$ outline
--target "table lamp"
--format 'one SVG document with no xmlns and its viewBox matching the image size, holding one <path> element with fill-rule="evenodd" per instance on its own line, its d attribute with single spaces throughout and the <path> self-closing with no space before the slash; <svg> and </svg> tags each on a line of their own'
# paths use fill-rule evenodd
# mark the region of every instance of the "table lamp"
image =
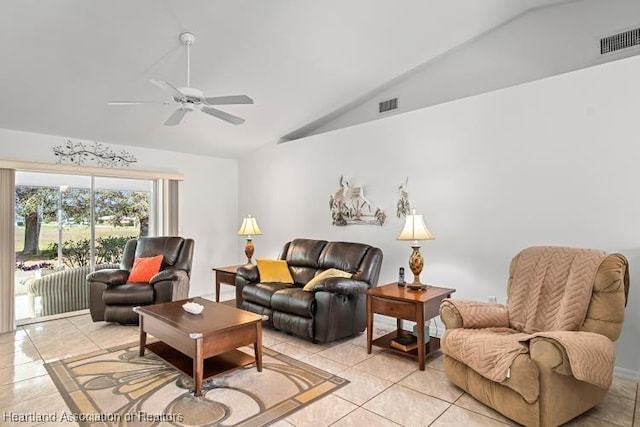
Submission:
<svg viewBox="0 0 640 427">
<path fill-rule="evenodd" d="M 424 265 L 424 261 L 419 251 L 421 245 L 417 244 L 419 240 L 431 240 L 435 238 L 429 231 L 424 223 L 423 216 L 415 213 L 415 209 L 412 209 L 411 213 L 406 216 L 404 228 L 396 240 L 408 240 L 414 242 L 412 246 L 413 251 L 409 259 L 409 265 L 414 277 L 413 282 L 406 285 L 408 288 L 416 290 L 423 290 L 427 288 L 427 284 L 422 284 L 419 277 Z"/>
<path fill-rule="evenodd" d="M 245 254 L 247 257 L 249 264 L 253 263 L 251 259 L 253 255 L 254 251 L 253 236 L 263 234 L 257 223 L 256 218 L 249 214 L 243 219 L 240 228 L 237 233 L 239 235 L 246 236 L 247 242 L 245 248 Z"/>
</svg>

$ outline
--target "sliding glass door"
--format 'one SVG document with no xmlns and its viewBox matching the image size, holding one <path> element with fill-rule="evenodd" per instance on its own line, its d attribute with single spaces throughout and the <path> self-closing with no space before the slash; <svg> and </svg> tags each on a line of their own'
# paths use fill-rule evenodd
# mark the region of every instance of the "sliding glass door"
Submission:
<svg viewBox="0 0 640 427">
<path fill-rule="evenodd" d="M 16 321 L 35 318 L 85 309 L 88 305 L 87 273 L 96 269 L 114 268 L 120 260 L 125 242 L 129 239 L 141 236 L 155 235 L 157 229 L 155 180 L 16 171 L 16 184 L 15 241 L 16 245 L 15 316 Z"/>
</svg>

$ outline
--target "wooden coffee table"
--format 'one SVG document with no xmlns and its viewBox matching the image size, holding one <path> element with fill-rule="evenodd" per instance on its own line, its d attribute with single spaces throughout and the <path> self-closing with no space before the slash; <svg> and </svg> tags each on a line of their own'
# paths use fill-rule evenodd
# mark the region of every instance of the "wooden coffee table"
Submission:
<svg viewBox="0 0 640 427">
<path fill-rule="evenodd" d="M 440 348 L 439 338 L 431 337 L 429 342 L 425 345 L 424 332 L 424 325 L 425 321 L 438 316 L 440 304 L 443 299 L 451 296 L 455 289 L 443 288 L 431 286 L 424 290 L 412 290 L 403 286 L 399 286 L 395 283 L 376 287 L 365 291 L 367 302 L 367 350 L 370 355 L 372 348 L 372 344 L 418 358 L 420 371 L 425 370 L 425 355 Z M 389 345 L 390 340 L 400 335 L 410 333 L 403 330 L 402 324 L 403 318 L 417 323 L 418 344 L 417 348 L 408 352 L 393 349 Z M 392 332 L 373 341 L 373 313 L 395 317 L 397 321 L 397 330 Z"/>
<path fill-rule="evenodd" d="M 262 316 L 222 304 L 197 297 L 185 300 L 133 308 L 140 315 L 140 356 L 144 355 L 146 347 L 195 380 L 194 396 L 202 395 L 202 383 L 204 379 L 250 364 L 255 361 L 258 372 L 262 372 Z M 204 306 L 202 313 L 196 315 L 184 311 L 182 305 L 190 300 Z M 254 344 L 254 358 L 236 348 L 249 344 Z M 147 333 L 161 340 L 154 343 L 146 344 Z"/>
</svg>

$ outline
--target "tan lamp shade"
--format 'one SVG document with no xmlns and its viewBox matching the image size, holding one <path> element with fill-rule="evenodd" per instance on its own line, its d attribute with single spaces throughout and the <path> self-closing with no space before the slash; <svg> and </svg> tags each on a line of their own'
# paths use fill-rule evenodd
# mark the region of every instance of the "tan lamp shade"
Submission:
<svg viewBox="0 0 640 427">
<path fill-rule="evenodd" d="M 414 209 L 411 214 L 407 215 L 404 227 L 396 240 L 411 240 L 409 241 L 428 240 L 435 239 L 428 229 L 421 214 L 416 214 Z"/>
<path fill-rule="evenodd" d="M 419 251 L 420 246 L 418 243 L 419 240 L 430 240 L 435 238 L 427 228 L 422 215 L 416 214 L 414 209 L 411 214 L 407 215 L 404 227 L 397 239 L 398 240 L 406 240 L 413 241 L 412 247 L 413 251 L 409 260 L 409 265 L 414 277 L 414 281 L 406 286 L 412 289 L 421 290 L 426 289 L 427 286 L 421 283 L 419 277 L 424 265 L 424 261 Z"/>
<path fill-rule="evenodd" d="M 263 234 L 260 228 L 257 223 L 256 218 L 251 216 L 249 213 L 243 220 L 239 230 L 236 234 L 246 236 L 247 242 L 245 248 L 245 254 L 247 258 L 249 265 L 252 261 L 251 259 L 254 253 L 255 248 L 252 240 L 252 236 L 259 235 Z"/>
<path fill-rule="evenodd" d="M 256 220 L 256 218 L 249 214 L 243 220 L 239 230 L 236 234 L 246 236 L 259 235 L 263 234 Z"/>
</svg>

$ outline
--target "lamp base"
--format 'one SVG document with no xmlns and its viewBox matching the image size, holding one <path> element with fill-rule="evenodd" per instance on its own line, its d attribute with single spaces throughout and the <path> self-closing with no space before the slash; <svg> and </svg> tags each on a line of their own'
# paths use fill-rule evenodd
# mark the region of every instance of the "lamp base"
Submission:
<svg viewBox="0 0 640 427">
<path fill-rule="evenodd" d="M 422 255 L 420 255 L 420 245 L 413 245 L 410 247 L 414 250 L 409 258 L 409 267 L 413 275 L 413 283 L 407 283 L 407 288 L 415 290 L 422 290 L 427 288 L 427 285 L 423 285 L 420 281 L 420 274 L 422 271 L 422 267 L 424 267 L 424 260 L 422 259 Z"/>
<path fill-rule="evenodd" d="M 422 270 L 424 265 L 424 261 L 419 251 L 420 245 L 412 245 L 413 252 L 412 253 L 409 260 L 409 265 L 414 277 L 413 283 L 407 283 L 406 287 L 411 290 L 425 290 L 427 287 L 427 285 L 420 282 L 420 278 L 419 276 Z"/>
<path fill-rule="evenodd" d="M 251 264 L 252 260 L 251 259 L 254 253 L 255 248 L 251 238 L 246 238 L 247 242 L 245 248 L 245 254 L 247 257 L 247 264 Z"/>
</svg>

